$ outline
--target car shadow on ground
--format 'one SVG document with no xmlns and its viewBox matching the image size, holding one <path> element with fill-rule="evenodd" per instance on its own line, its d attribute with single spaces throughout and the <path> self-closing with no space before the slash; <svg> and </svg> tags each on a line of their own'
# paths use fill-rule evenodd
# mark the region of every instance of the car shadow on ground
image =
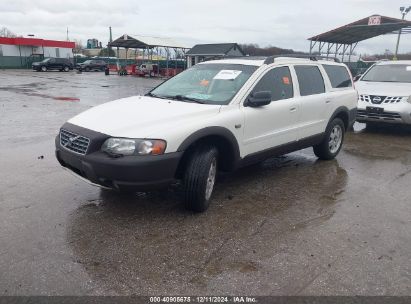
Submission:
<svg viewBox="0 0 411 304">
<path fill-rule="evenodd" d="M 138 290 L 139 294 L 151 291 L 173 293 L 194 293 L 204 291 L 210 280 L 224 273 L 239 272 L 243 275 L 263 275 L 263 269 L 258 265 L 258 261 L 278 250 L 275 240 L 286 235 L 329 220 L 335 212 L 336 204 L 344 194 L 348 174 L 335 160 L 326 162 L 300 154 L 292 154 L 287 156 L 270 159 L 262 164 L 246 168 L 232 174 L 220 176 L 211 207 L 205 213 L 196 214 L 186 211 L 181 203 L 178 187 L 162 192 L 131 194 L 120 194 L 113 192 L 102 191 L 99 198 L 86 202 L 71 214 L 68 227 L 67 240 L 76 257 L 74 262 L 82 264 L 93 279 L 106 284 L 117 294 L 129 293 Z M 244 258 L 251 253 L 253 258 Z M 229 256 L 231 261 L 224 261 Z"/>
</svg>

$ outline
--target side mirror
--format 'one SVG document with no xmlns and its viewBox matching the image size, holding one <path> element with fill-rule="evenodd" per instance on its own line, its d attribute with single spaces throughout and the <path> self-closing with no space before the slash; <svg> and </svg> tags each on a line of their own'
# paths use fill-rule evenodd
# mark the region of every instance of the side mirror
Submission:
<svg viewBox="0 0 411 304">
<path fill-rule="evenodd" d="M 354 77 L 354 82 L 358 81 L 362 76 L 362 74 L 359 74 Z"/>
<path fill-rule="evenodd" d="M 251 93 L 249 97 L 244 105 L 244 106 L 253 107 L 259 107 L 267 105 L 271 103 L 272 97 L 271 92 L 269 91 L 258 91 L 260 92 Z"/>
</svg>

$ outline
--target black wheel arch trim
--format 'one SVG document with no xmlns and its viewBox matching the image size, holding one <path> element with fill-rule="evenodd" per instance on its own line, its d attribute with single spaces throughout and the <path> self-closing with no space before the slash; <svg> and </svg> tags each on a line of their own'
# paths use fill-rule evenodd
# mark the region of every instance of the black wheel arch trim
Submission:
<svg viewBox="0 0 411 304">
<path fill-rule="evenodd" d="M 334 111 L 327 125 L 328 126 L 339 114 L 343 113 L 348 116 L 347 117 L 348 120 L 347 121 L 346 130 L 350 128 L 350 127 L 354 122 L 355 118 L 355 114 L 354 115 L 353 112 L 355 113 L 356 110 L 356 108 L 350 110 L 345 106 L 340 106 Z M 345 122 L 344 123 L 345 125 Z"/>
<path fill-rule="evenodd" d="M 212 136 L 218 136 L 223 138 L 229 142 L 231 147 L 232 152 L 234 153 L 233 158 L 233 170 L 239 162 L 240 158 L 240 152 L 239 145 L 236 138 L 232 132 L 228 129 L 224 127 L 214 126 L 206 127 L 202 129 L 198 130 L 187 137 L 180 145 L 177 150 L 177 152 L 182 152 L 187 150 L 191 145 L 200 140 L 207 137 Z"/>
</svg>

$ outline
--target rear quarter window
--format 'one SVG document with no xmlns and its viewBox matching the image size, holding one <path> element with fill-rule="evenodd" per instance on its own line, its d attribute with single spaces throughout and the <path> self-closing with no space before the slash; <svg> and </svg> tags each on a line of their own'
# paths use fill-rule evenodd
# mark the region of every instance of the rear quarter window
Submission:
<svg viewBox="0 0 411 304">
<path fill-rule="evenodd" d="M 332 65 L 323 65 L 324 68 L 327 74 L 333 88 L 343 88 L 352 87 L 352 83 L 351 78 L 346 68 L 342 66 Z"/>
<path fill-rule="evenodd" d="M 296 72 L 299 83 L 300 93 L 301 96 L 305 96 L 318 94 L 325 93 L 325 89 L 324 80 L 320 71 L 317 66 L 311 66 L 299 65 L 294 67 Z"/>
</svg>

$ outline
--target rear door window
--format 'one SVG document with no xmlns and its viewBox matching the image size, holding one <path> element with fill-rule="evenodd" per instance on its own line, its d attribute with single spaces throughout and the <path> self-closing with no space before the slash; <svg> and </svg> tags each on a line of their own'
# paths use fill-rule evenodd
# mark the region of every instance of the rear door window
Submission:
<svg viewBox="0 0 411 304">
<path fill-rule="evenodd" d="M 290 71 L 288 67 L 279 67 L 271 70 L 266 73 L 257 84 L 254 88 L 252 92 L 266 91 L 270 91 L 272 95 L 272 101 L 291 98 L 293 97 L 293 85 Z"/>
<path fill-rule="evenodd" d="M 324 80 L 318 66 L 298 65 L 294 67 L 296 72 L 299 83 L 300 93 L 301 96 L 305 96 L 318 94 L 325 93 L 325 89 Z"/>
<path fill-rule="evenodd" d="M 351 78 L 346 68 L 342 66 L 334 65 L 323 65 L 324 68 L 327 74 L 333 88 L 341 88 L 352 87 L 352 83 Z"/>
</svg>

